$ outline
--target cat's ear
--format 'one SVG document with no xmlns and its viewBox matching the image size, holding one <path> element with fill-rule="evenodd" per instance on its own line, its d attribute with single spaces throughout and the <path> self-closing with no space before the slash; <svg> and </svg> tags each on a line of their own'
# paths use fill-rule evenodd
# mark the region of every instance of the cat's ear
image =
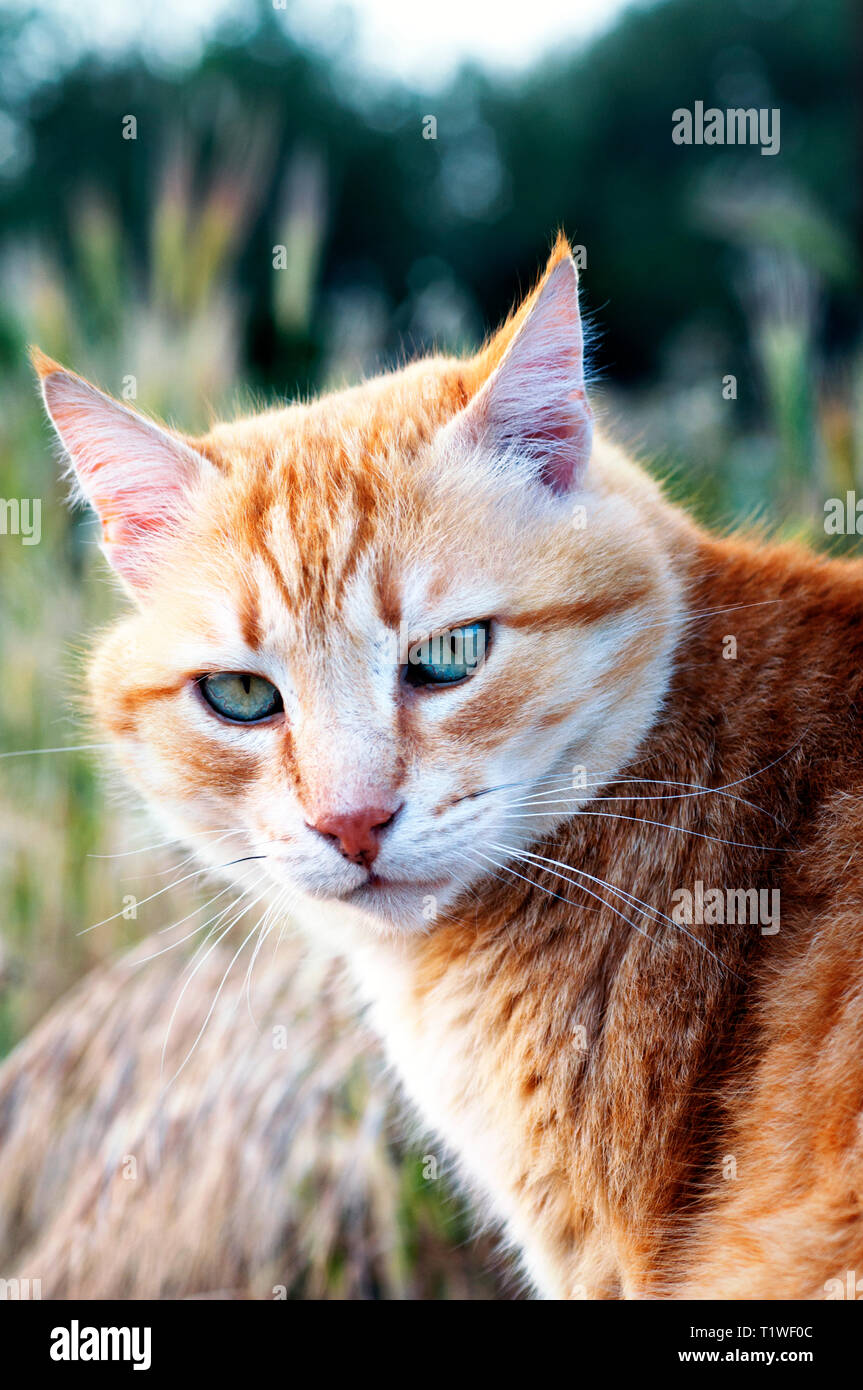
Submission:
<svg viewBox="0 0 863 1390">
<path fill-rule="evenodd" d="M 118 402 L 33 348 L 30 356 L 39 377 L 46 409 L 72 466 L 81 496 L 93 507 L 102 525 L 102 549 L 112 567 L 135 591 L 147 587 L 156 568 L 160 540 L 181 528 L 186 499 L 207 474 L 215 473 L 212 465 L 184 441 Z"/>
<path fill-rule="evenodd" d="M 584 339 L 578 300 L 578 275 L 568 244 L 560 238 L 536 289 L 475 360 L 482 386 L 448 428 L 451 440 L 461 447 L 480 446 L 497 454 L 528 460 L 540 480 L 555 493 L 564 494 L 579 486 L 590 456 L 593 432 L 593 416 L 586 396 L 584 370 Z"/>
</svg>

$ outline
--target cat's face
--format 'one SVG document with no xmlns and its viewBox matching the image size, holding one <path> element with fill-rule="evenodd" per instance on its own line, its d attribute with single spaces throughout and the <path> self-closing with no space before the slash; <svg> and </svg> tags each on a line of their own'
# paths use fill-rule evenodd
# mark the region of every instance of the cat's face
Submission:
<svg viewBox="0 0 863 1390">
<path fill-rule="evenodd" d="M 676 601 L 674 586 L 639 505 L 643 485 L 616 465 L 590 466 L 590 423 L 581 374 L 581 340 L 572 263 L 559 253 L 534 299 L 481 356 L 466 364 L 436 359 L 322 401 L 218 427 L 202 440 L 180 441 L 141 421 L 53 364 L 42 364 L 46 400 L 87 495 L 101 514 L 107 555 L 138 599 L 137 611 L 114 629 L 97 650 L 91 681 L 96 711 L 134 782 L 211 865 L 243 860 L 229 870 L 243 884 L 268 880 L 293 896 L 338 900 L 384 930 L 422 930 L 471 900 L 482 880 L 567 814 L 632 752 L 663 694 Z"/>
</svg>

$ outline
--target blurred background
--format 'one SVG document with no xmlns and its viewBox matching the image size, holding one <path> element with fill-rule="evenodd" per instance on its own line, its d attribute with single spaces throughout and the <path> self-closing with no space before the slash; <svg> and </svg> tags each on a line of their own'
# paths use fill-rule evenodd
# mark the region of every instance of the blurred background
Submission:
<svg viewBox="0 0 863 1390">
<path fill-rule="evenodd" d="M 180 0 L 118 9 L 106 0 L 0 6 L 0 498 L 41 498 L 43 535 L 34 547 L 0 534 L 0 753 L 89 742 L 77 705 L 81 654 L 118 602 L 95 552 L 91 520 L 69 512 L 24 352 L 31 340 L 103 387 L 194 431 L 216 415 L 335 387 L 434 346 L 456 352 L 474 347 L 536 276 L 559 226 L 579 248 L 600 419 L 706 521 L 722 527 L 753 520 L 824 547 L 824 501 L 863 484 L 863 340 L 860 305 L 863 240 L 863 9 L 852 0 L 672 0 L 633 4 L 544 0 L 510 10 L 447 0 L 419 9 L 384 0 L 355 5 L 248 0 L 203 6 Z M 149 842 L 138 821 L 102 781 L 97 751 L 0 760 L 0 1056 L 9 1051 L 86 969 L 196 906 L 189 884 L 149 907 L 80 936 L 172 863 L 157 853 L 133 861 L 101 858 Z M 413 1154 L 382 1125 L 373 1142 L 393 1193 L 402 1257 L 387 1294 L 417 1293 L 417 1263 L 434 1229 L 436 1292 L 464 1288 L 463 1219 L 450 1197 L 429 1199 Z M 671 140 L 673 110 L 704 105 L 780 109 L 781 152 L 767 157 L 755 146 L 679 146 Z M 369 1093 L 348 1086 L 342 1112 L 361 1124 Z"/>
</svg>

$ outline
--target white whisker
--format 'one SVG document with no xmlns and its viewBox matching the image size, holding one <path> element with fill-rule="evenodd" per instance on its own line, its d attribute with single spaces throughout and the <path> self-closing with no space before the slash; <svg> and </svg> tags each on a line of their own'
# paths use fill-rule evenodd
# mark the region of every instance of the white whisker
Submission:
<svg viewBox="0 0 863 1390">
<path fill-rule="evenodd" d="M 194 831 L 187 837 L 178 837 L 138 848 L 111 854 L 88 853 L 86 857 L 99 860 L 112 860 L 144 853 L 152 852 L 158 849 L 187 844 L 191 838 L 214 835 L 225 836 L 246 833 L 246 827 L 239 827 L 235 829 L 223 830 Z"/>
<path fill-rule="evenodd" d="M 7 759 L 44 754 L 55 754 L 85 751 L 106 750 L 112 748 L 112 744 L 108 743 L 94 744 L 47 748 L 39 748 L 28 750 L 16 750 L 0 754 L 0 759 Z"/>
<path fill-rule="evenodd" d="M 680 783 L 649 778 L 619 778 L 601 781 L 584 782 L 583 788 L 575 788 L 571 780 L 553 788 L 503 804 L 504 809 L 533 804 L 543 804 L 551 799 L 559 792 L 577 791 L 594 785 L 613 786 L 625 784 L 675 786 L 688 787 L 686 791 L 663 794 L 627 794 L 619 796 L 590 796 L 583 799 L 589 802 L 643 801 L 683 800 L 709 795 L 717 795 L 748 807 L 768 817 L 782 828 L 786 828 L 778 818 L 766 809 L 721 788 L 702 787 L 695 784 Z"/>
<path fill-rule="evenodd" d="M 245 893 L 241 893 L 226 909 L 222 909 L 192 931 L 177 940 L 145 957 L 141 957 L 132 964 L 136 967 L 152 960 L 159 956 L 176 948 L 200 933 L 208 925 L 232 910 L 242 899 Z M 236 885 L 230 884 L 224 888 L 206 903 L 203 908 L 196 908 L 185 917 L 170 925 L 159 929 L 159 934 L 163 934 L 176 929 L 200 911 L 205 909 L 227 893 L 232 891 Z"/>
<path fill-rule="evenodd" d="M 690 835 L 731 847 L 736 847 L 775 853 L 795 853 L 793 848 L 739 842 L 681 826 L 675 826 L 662 821 L 651 820 L 646 818 L 586 809 L 580 802 L 577 808 L 571 812 L 572 817 L 598 817 L 633 822 L 637 824 L 657 827 L 671 832 Z M 548 811 L 534 813 L 528 812 L 505 814 L 504 819 L 520 820 L 525 819 L 542 818 L 548 815 Z M 553 804 L 563 805 L 572 804 L 570 800 Z"/>
<path fill-rule="evenodd" d="M 507 853 L 514 853 L 519 857 L 537 861 L 544 865 L 553 865 L 598 884 L 616 896 L 621 896 L 675 928 L 691 940 L 715 960 L 722 968 L 737 976 L 736 972 L 716 955 L 707 945 L 686 928 L 684 924 L 676 922 L 658 909 L 631 894 L 616 888 L 604 880 L 596 877 L 583 870 L 554 859 L 536 854 L 530 851 L 519 851 L 512 847 L 493 843 L 491 847 Z M 554 876 L 565 877 L 558 872 Z"/>
<path fill-rule="evenodd" d="M 249 1017 L 256 1030 L 261 1032 L 253 1011 L 251 997 L 251 988 L 253 969 L 258 956 L 266 940 L 274 928 L 276 915 L 281 911 L 292 893 L 291 889 L 286 886 L 279 891 L 275 899 L 268 908 L 260 924 L 259 938 L 253 951 L 245 977 L 245 995 Z"/>
<path fill-rule="evenodd" d="M 267 855 L 250 855 L 233 860 L 221 865 L 207 866 L 191 873 L 163 887 L 137 903 L 138 907 L 142 906 L 169 891 L 194 878 L 210 872 L 218 872 L 228 867 L 254 859 L 265 859 Z M 127 909 L 123 908 L 116 913 L 80 931 L 77 935 L 83 935 L 122 916 Z"/>
<path fill-rule="evenodd" d="M 187 973 L 186 979 L 172 1010 L 168 1023 L 161 1054 L 160 1067 L 160 1075 L 163 1071 L 167 1049 L 174 1020 L 187 990 L 193 979 L 212 952 L 232 929 L 235 924 L 266 895 L 262 893 L 253 903 L 246 906 L 223 928 L 215 938 L 211 946 L 202 954 L 200 958 Z M 171 1080 L 170 1085 L 179 1073 L 175 1073 Z M 187 1056 L 182 1065 L 188 1060 Z"/>
<path fill-rule="evenodd" d="M 656 940 L 650 934 L 639 927 L 622 913 L 597 894 L 583 885 L 577 884 L 580 890 L 601 903 L 633 929 L 651 941 Z M 507 865 L 496 864 L 495 866 L 499 868 L 503 868 L 508 872 L 515 872 Z M 524 879 L 534 887 L 541 888 L 543 887 L 534 880 Z M 562 900 L 578 907 L 580 905 L 569 899 L 562 898 Z M 482 854 L 482 851 L 476 849 L 476 852 Z M 556 894 L 552 894 L 552 896 L 561 896 Z M 518 858 L 523 858 L 519 853 Z M 517 876 L 524 877 L 522 874 Z"/>
<path fill-rule="evenodd" d="M 247 944 L 257 932 L 260 925 L 260 919 L 245 938 L 229 962 L 206 1015 L 196 1036 L 187 1054 L 163 1090 L 163 1092 L 170 1088 L 181 1073 L 194 1053 L 200 1040 L 203 1035 L 215 1009 L 225 984 L 232 968 Z"/>
</svg>

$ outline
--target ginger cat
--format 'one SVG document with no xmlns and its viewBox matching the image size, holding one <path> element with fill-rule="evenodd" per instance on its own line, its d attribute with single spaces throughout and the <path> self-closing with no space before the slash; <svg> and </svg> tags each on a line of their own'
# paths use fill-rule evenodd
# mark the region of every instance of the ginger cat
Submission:
<svg viewBox="0 0 863 1390">
<path fill-rule="evenodd" d="M 175 833 L 238 886 L 238 904 L 266 903 L 265 929 L 283 913 L 301 921 L 310 940 L 344 956 L 394 1068 L 425 1121 L 456 1154 L 463 1177 L 505 1229 L 533 1289 L 548 1298 L 823 1298 L 830 1281 L 863 1266 L 863 925 L 855 868 L 863 826 L 863 565 L 821 559 L 801 549 L 706 535 L 604 437 L 592 438 L 574 261 L 561 238 L 538 285 L 484 349 L 466 361 L 432 358 L 322 399 L 215 426 L 204 438 L 183 438 L 132 412 L 36 351 L 46 404 L 85 497 L 101 517 L 104 550 L 135 606 L 99 643 L 90 669 L 93 710 L 127 774 Z"/>
</svg>

